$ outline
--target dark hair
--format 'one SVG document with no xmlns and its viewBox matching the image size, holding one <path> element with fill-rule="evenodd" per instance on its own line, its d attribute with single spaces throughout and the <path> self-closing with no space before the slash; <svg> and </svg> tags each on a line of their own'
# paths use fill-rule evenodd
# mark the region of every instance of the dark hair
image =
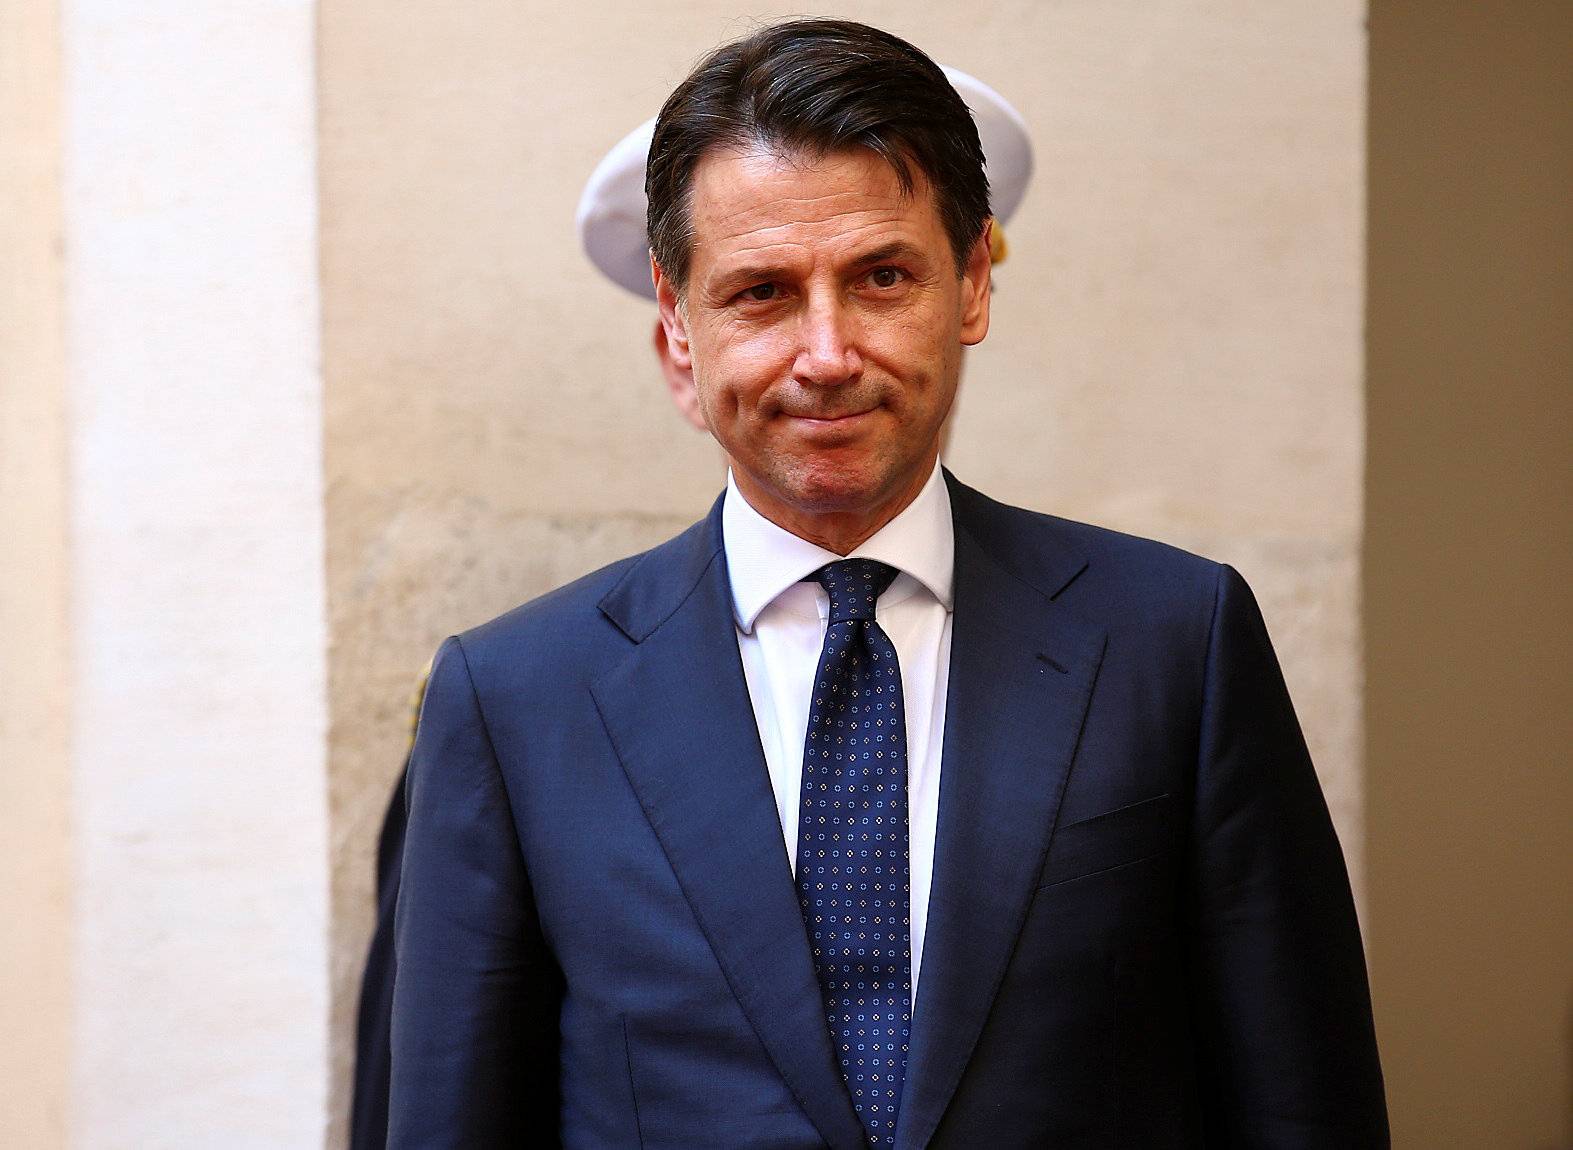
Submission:
<svg viewBox="0 0 1573 1150">
<path fill-rule="evenodd" d="M 785 152 L 816 156 L 863 147 L 884 158 L 896 172 L 904 195 L 915 189 L 914 166 L 928 179 L 959 270 L 991 214 L 982 147 L 970 111 L 935 62 L 911 44 L 879 29 L 851 21 L 804 19 L 776 24 L 714 51 L 672 92 L 657 118 L 646 166 L 647 232 L 655 260 L 680 292 L 687 286 L 692 237 L 689 196 L 694 170 L 711 149 L 760 143 Z"/>
</svg>

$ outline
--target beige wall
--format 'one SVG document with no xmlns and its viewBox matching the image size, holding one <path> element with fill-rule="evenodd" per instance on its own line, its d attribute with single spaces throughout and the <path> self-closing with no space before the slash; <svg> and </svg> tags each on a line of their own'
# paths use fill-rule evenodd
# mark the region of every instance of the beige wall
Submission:
<svg viewBox="0 0 1573 1150">
<path fill-rule="evenodd" d="M 713 449 L 670 411 L 648 348 L 652 309 L 597 278 L 577 248 L 571 221 L 581 184 L 605 150 L 657 106 L 703 50 L 749 30 L 766 11 L 726 4 L 545 6 L 491 0 L 382 6 L 327 0 L 320 5 L 320 143 L 331 659 L 336 1137 L 342 1134 L 355 984 L 369 927 L 372 839 L 405 745 L 404 702 L 417 671 L 441 638 L 596 565 L 665 537 L 704 511 L 722 479 Z M 1362 4 L 1084 2 L 971 6 L 847 3 L 837 10 L 884 25 L 997 86 L 1032 124 L 1040 174 L 1011 232 L 1012 259 L 1000 271 L 993 333 L 971 358 L 949 459 L 961 477 L 1009 500 L 1167 538 L 1234 562 L 1259 589 L 1355 869 L 1360 846 L 1358 558 L 1360 523 L 1364 41 Z"/>
<path fill-rule="evenodd" d="M 1551 2 L 1378 2 L 1371 20 L 1368 531 L 1366 553 L 1370 963 L 1395 1135 L 1399 1150 L 1468 1146 L 1538 1150 L 1573 1144 L 1573 479 L 1573 5 Z"/>
<path fill-rule="evenodd" d="M 64 366 L 58 12 L 54 3 L 7 6 L 0 22 L 0 410 L 0 758 L 0 978 L 0 1144 L 45 1149 L 65 1145 L 69 1076 L 71 917 L 67 529 L 66 382 Z"/>
</svg>

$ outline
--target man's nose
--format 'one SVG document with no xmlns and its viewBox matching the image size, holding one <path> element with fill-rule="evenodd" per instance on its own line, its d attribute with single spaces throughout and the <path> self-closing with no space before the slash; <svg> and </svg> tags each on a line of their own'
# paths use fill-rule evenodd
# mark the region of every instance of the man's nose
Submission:
<svg viewBox="0 0 1573 1150">
<path fill-rule="evenodd" d="M 799 315 L 800 328 L 798 353 L 793 368 L 794 374 L 801 382 L 812 385 L 830 386 L 851 382 L 860 376 L 863 364 L 858 344 L 855 318 L 843 301 L 828 293 L 823 297 L 810 299 Z"/>
</svg>

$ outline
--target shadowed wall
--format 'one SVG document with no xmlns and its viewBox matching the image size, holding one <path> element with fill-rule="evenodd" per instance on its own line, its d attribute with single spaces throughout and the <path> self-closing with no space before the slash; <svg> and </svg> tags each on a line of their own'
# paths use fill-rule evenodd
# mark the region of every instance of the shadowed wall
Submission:
<svg viewBox="0 0 1573 1150">
<path fill-rule="evenodd" d="M 1473 1146 L 1544 1150 L 1573 1146 L 1573 429 L 1573 10 L 1567 3 L 1379 2 L 1371 12 L 1368 527 L 1365 568 L 1368 711 L 1368 952 L 1396 1146 L 1403 1150 Z"/>
</svg>

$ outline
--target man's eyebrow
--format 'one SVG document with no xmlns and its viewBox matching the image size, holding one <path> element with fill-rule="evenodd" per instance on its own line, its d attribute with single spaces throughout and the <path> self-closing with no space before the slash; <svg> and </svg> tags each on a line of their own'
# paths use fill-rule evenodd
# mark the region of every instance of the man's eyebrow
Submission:
<svg viewBox="0 0 1573 1150">
<path fill-rule="evenodd" d="M 896 240 L 859 255 L 853 260 L 854 266 L 863 267 L 885 263 L 901 261 L 923 262 L 927 258 L 925 252 L 916 245 L 904 240 Z"/>
<path fill-rule="evenodd" d="M 780 263 L 758 262 L 737 265 L 737 267 L 718 271 L 709 278 L 706 286 L 711 288 L 738 289 L 758 283 L 770 282 L 784 278 L 788 273 L 786 267 Z"/>
</svg>

